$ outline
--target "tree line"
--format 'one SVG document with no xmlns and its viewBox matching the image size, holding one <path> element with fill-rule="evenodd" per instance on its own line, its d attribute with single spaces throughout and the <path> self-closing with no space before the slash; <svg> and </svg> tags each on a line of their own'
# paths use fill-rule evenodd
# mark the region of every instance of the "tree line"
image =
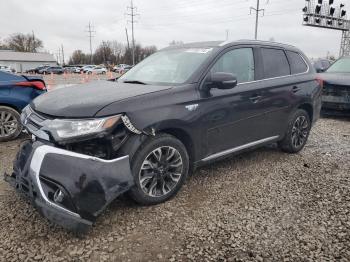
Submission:
<svg viewBox="0 0 350 262">
<path fill-rule="evenodd" d="M 69 60 L 68 64 L 72 65 L 85 64 L 103 64 L 107 65 L 124 64 L 132 64 L 132 49 L 126 45 L 117 41 L 102 41 L 96 49 L 92 55 L 84 53 L 82 50 L 75 50 L 72 54 Z M 135 44 L 135 64 L 143 60 L 143 59 L 157 51 L 156 46 L 147 46 L 143 47 L 139 44 Z"/>
<path fill-rule="evenodd" d="M 92 55 L 85 53 L 81 50 L 75 50 L 69 59 L 68 64 L 72 65 L 83 64 L 103 64 L 107 65 L 124 64 L 132 64 L 132 50 L 129 46 L 117 41 L 102 41 L 98 46 Z M 43 47 L 43 41 L 35 37 L 34 33 L 30 34 L 17 33 L 11 35 L 0 42 L 0 50 L 11 50 L 21 52 L 39 52 Z M 136 44 L 135 49 L 135 62 L 137 63 L 143 60 L 143 59 L 157 51 L 156 46 L 146 46 L 144 47 L 139 44 Z"/>
</svg>

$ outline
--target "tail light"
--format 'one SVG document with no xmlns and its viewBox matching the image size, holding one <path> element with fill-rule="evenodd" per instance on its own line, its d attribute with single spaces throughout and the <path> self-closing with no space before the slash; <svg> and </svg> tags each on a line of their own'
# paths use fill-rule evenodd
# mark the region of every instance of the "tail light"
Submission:
<svg viewBox="0 0 350 262">
<path fill-rule="evenodd" d="M 316 80 L 318 83 L 321 89 L 323 89 L 324 85 L 324 81 L 321 77 L 317 76 L 316 79 Z"/>
<path fill-rule="evenodd" d="M 17 86 L 28 87 L 32 87 L 38 90 L 46 90 L 46 87 L 44 82 L 40 81 L 25 81 L 23 82 L 18 82 L 14 84 Z"/>
</svg>

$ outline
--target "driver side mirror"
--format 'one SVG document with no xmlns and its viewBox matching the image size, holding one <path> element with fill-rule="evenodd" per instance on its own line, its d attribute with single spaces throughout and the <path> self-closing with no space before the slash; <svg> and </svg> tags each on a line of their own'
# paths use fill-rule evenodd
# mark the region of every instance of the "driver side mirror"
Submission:
<svg viewBox="0 0 350 262">
<path fill-rule="evenodd" d="M 215 72 L 217 73 L 212 73 L 208 76 L 207 80 L 209 88 L 227 89 L 231 89 L 237 86 L 238 80 L 237 82 L 237 78 L 234 74 L 223 72 Z"/>
</svg>

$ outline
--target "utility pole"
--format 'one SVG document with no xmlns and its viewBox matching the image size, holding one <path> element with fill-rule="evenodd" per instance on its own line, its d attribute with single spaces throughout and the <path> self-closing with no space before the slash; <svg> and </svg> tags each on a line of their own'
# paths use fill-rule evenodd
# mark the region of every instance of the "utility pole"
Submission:
<svg viewBox="0 0 350 262">
<path fill-rule="evenodd" d="M 130 50 L 130 46 L 128 32 L 126 27 L 125 26 L 126 36 L 127 42 L 128 50 Z"/>
<path fill-rule="evenodd" d="M 229 31 L 230 30 L 226 29 L 226 41 L 228 41 L 229 35 Z"/>
<path fill-rule="evenodd" d="M 59 47 L 57 55 L 57 63 L 60 64 L 61 60 L 61 51 Z"/>
<path fill-rule="evenodd" d="M 92 39 L 94 36 L 93 34 L 97 32 L 95 31 L 94 31 L 90 21 L 89 22 L 88 29 L 87 31 L 89 35 L 88 34 L 89 39 L 90 49 L 90 62 L 92 65 Z"/>
<path fill-rule="evenodd" d="M 32 36 L 33 46 L 32 50 L 29 51 L 31 52 L 35 52 L 36 50 L 35 43 L 35 39 L 34 30 L 32 30 Z"/>
<path fill-rule="evenodd" d="M 131 6 L 127 7 L 127 9 L 129 12 L 125 14 L 131 18 L 131 21 L 128 22 L 131 22 L 132 30 L 132 60 L 134 66 L 135 64 L 135 45 L 134 28 L 134 23 L 136 23 L 135 18 L 135 17 L 139 15 L 139 14 L 136 13 L 137 9 L 133 4 L 133 0 L 131 0 Z"/>
<path fill-rule="evenodd" d="M 252 7 L 250 7 L 250 15 L 252 12 L 252 10 L 254 10 L 256 14 L 256 18 L 255 31 L 255 40 L 257 40 L 258 34 L 258 29 L 259 17 L 259 13 L 262 12 L 263 12 L 263 15 L 265 10 L 266 9 L 260 9 L 260 0 L 257 0 L 257 4 L 256 8 Z"/>
<path fill-rule="evenodd" d="M 65 65 L 65 61 L 64 52 L 63 44 L 61 44 L 62 58 L 62 66 Z"/>
</svg>

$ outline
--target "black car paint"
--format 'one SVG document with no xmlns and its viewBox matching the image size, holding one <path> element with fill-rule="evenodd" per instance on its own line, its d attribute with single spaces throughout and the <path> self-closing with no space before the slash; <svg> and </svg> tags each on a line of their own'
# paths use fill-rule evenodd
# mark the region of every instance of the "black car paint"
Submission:
<svg viewBox="0 0 350 262">
<path fill-rule="evenodd" d="M 135 97 L 153 93 L 156 92 L 169 89 L 169 86 L 146 86 L 125 84 L 121 83 L 117 87 L 115 82 L 105 81 L 95 81 L 81 85 L 71 86 L 69 92 L 71 93 L 67 97 L 67 90 L 64 88 L 54 90 L 44 95 L 31 103 L 31 107 L 35 110 L 39 112 L 57 117 L 68 118 L 86 118 L 98 116 L 101 116 L 97 113 L 107 106 L 113 103 L 117 103 L 123 101 L 128 101 Z M 115 114 L 114 112 L 109 115 Z M 90 94 L 87 97 L 86 94 Z"/>
<path fill-rule="evenodd" d="M 299 107 L 308 111 L 313 122 L 317 120 L 319 115 L 321 90 L 317 81 L 315 72 L 307 58 L 298 49 L 288 46 L 277 44 L 261 42 L 240 41 L 221 46 L 218 42 L 193 44 L 187 47 L 213 47 L 213 52 L 191 77 L 187 82 L 177 86 L 161 85 L 141 85 L 116 82 L 95 82 L 77 87 L 70 87 L 70 96 L 65 89 L 50 92 L 30 103 L 33 110 L 47 116 L 57 118 L 92 118 L 123 114 L 129 118 L 134 127 L 143 133 L 139 135 L 133 134 L 129 136 L 126 145 L 136 150 L 148 136 L 163 132 L 175 135 L 183 142 L 188 150 L 191 161 L 194 167 L 204 164 L 207 157 L 219 152 L 268 137 L 272 138 L 265 143 L 277 141 L 283 138 L 290 114 Z M 255 81 L 239 84 L 232 89 L 224 90 L 206 87 L 206 78 L 211 67 L 220 56 L 227 51 L 238 47 L 250 47 L 254 49 L 255 65 Z M 285 50 L 298 51 L 308 65 L 308 72 L 296 75 L 290 75 L 267 79 L 263 79 L 264 69 L 261 62 L 260 47 L 270 47 Z M 81 180 L 83 176 L 79 170 L 74 179 L 53 170 L 46 173 L 53 173 L 52 180 L 59 180 L 63 187 L 73 188 L 72 194 L 73 204 L 77 205 L 77 200 L 81 193 L 77 181 Z M 85 217 L 93 216 L 94 210 L 88 210 Z M 102 201 L 99 205 L 103 211 L 104 205 L 108 201 Z M 94 186 L 89 188 L 90 192 L 96 190 Z M 70 159 L 64 159 L 70 164 Z M 116 193 L 113 199 L 120 194 Z M 60 166 L 64 165 L 63 161 Z"/>
</svg>

